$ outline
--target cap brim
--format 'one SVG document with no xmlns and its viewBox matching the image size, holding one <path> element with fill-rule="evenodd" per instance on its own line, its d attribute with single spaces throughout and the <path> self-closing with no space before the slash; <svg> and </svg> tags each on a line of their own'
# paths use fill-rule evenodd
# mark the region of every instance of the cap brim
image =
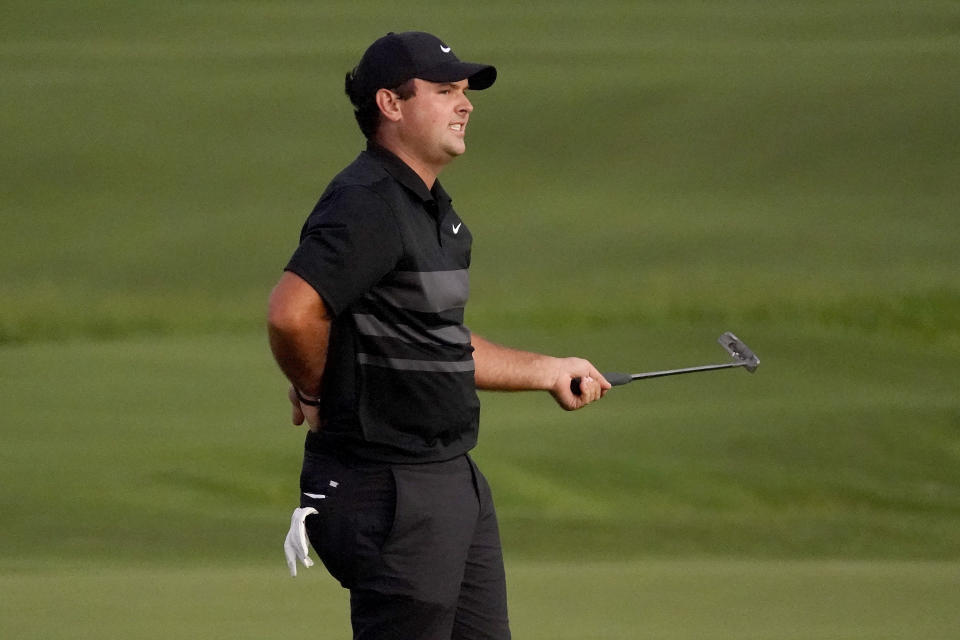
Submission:
<svg viewBox="0 0 960 640">
<path fill-rule="evenodd" d="M 482 90 L 491 86 L 496 81 L 497 73 L 495 66 L 456 61 L 452 61 L 448 63 L 421 73 L 416 77 L 433 82 L 456 82 L 466 79 L 469 84 L 469 88 L 473 90 Z"/>
</svg>

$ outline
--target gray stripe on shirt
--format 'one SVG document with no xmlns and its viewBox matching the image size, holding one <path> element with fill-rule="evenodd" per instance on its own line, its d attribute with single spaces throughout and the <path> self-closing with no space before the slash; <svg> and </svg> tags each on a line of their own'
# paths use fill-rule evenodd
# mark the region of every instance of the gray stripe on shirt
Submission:
<svg viewBox="0 0 960 640">
<path fill-rule="evenodd" d="M 462 361 L 439 361 L 417 360 L 383 357 L 360 353 L 356 355 L 359 363 L 362 364 L 404 371 L 417 371 L 450 373 L 465 372 L 475 371 L 475 365 L 473 359 Z"/>
<path fill-rule="evenodd" d="M 392 324 L 385 322 L 370 314 L 353 314 L 354 321 L 359 332 L 364 335 L 397 339 L 409 343 L 418 343 L 456 345 L 470 344 L 471 340 L 471 333 L 464 325 L 456 325 L 420 331 L 409 325 L 400 323 Z"/>
<path fill-rule="evenodd" d="M 398 271 L 393 273 L 391 279 L 373 288 L 367 295 L 373 299 L 385 301 L 393 307 L 414 311 L 435 313 L 465 307 L 469 294 L 469 275 L 466 269 L 444 271 Z"/>
</svg>

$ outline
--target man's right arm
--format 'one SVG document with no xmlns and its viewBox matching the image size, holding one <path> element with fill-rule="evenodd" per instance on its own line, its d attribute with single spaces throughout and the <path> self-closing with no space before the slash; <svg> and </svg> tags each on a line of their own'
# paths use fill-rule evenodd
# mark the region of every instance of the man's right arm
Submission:
<svg viewBox="0 0 960 640">
<path fill-rule="evenodd" d="M 268 314 L 268 331 L 271 350 L 281 370 L 300 394 L 309 399 L 315 399 L 319 397 L 328 349 L 331 321 L 331 316 L 322 298 L 312 286 L 293 272 L 286 271 L 270 295 Z M 294 424 L 302 424 L 305 418 L 312 430 L 319 429 L 317 407 L 298 402 L 292 388 L 291 399 L 294 406 L 293 417 Z"/>
</svg>

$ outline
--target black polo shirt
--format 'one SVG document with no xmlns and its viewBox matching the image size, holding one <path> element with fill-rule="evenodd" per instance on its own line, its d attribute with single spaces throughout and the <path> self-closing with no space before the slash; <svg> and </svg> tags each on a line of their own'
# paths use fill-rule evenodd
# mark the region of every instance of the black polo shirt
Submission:
<svg viewBox="0 0 960 640">
<path fill-rule="evenodd" d="M 424 462 L 446 460 L 466 452 L 476 444 L 479 414 L 470 331 L 462 324 L 469 290 L 468 277 L 472 236 L 451 206 L 451 200 L 438 181 L 429 191 L 419 176 L 396 156 L 372 144 L 330 183 L 303 227 L 299 246 L 286 268 L 315 287 L 333 316 L 327 363 L 321 393 L 321 431 L 307 435 L 307 448 L 319 451 L 345 451 L 363 458 L 393 462 Z"/>
</svg>

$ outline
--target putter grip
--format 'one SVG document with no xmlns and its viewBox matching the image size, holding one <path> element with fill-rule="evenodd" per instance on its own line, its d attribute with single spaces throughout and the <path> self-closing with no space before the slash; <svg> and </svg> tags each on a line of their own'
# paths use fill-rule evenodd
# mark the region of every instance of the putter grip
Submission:
<svg viewBox="0 0 960 640">
<path fill-rule="evenodd" d="M 630 374 L 618 373 L 603 373 L 604 378 L 613 386 L 625 385 L 633 380 Z M 581 377 L 576 377 L 571 380 L 570 388 L 572 393 L 577 396 L 581 395 L 581 390 L 580 386 L 581 382 Z"/>
<path fill-rule="evenodd" d="M 581 396 L 581 386 L 580 388 L 581 378 L 577 377 L 571 380 L 570 387 L 572 393 L 576 396 Z"/>
</svg>

